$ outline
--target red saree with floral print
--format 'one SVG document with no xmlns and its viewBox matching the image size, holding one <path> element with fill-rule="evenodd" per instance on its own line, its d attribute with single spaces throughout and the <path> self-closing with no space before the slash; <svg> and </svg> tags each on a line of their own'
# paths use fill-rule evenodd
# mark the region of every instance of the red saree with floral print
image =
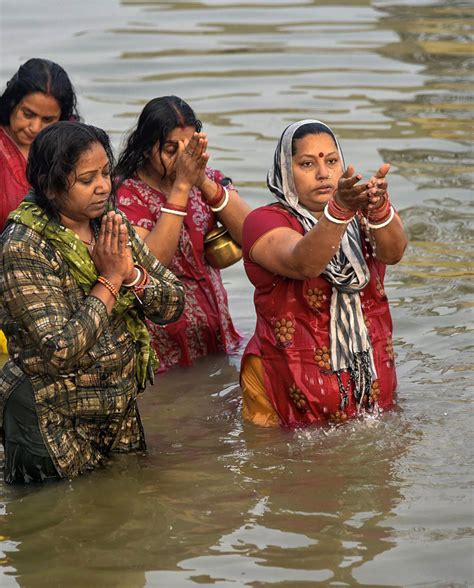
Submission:
<svg viewBox="0 0 474 588">
<path fill-rule="evenodd" d="M 304 229 L 295 217 L 279 205 L 268 205 L 253 211 L 245 220 L 243 249 L 245 270 L 255 289 L 254 299 L 257 317 L 256 330 L 245 351 L 242 363 L 244 370 L 246 358 L 252 355 L 260 357 L 263 367 L 265 392 L 283 425 L 289 427 L 306 426 L 314 423 L 331 421 L 339 422 L 366 410 L 387 409 L 393 405 L 396 380 L 392 342 L 392 323 L 387 298 L 383 289 L 385 265 L 375 259 L 368 243 L 362 234 L 362 248 L 370 274 L 368 285 L 360 293 L 362 309 L 372 348 L 377 377 L 372 383 L 370 394 L 357 403 L 354 396 L 354 387 L 349 372 L 345 370 L 338 374 L 331 370 L 330 357 L 330 305 L 333 287 L 324 276 L 303 280 L 290 279 L 273 274 L 251 261 L 249 253 L 256 240 L 273 227 L 289 227 L 303 235 Z"/>
<path fill-rule="evenodd" d="M 227 296 L 219 270 L 211 267 L 204 257 L 204 237 L 216 224 L 216 216 L 202 198 L 199 190 L 195 186 L 190 194 L 187 206 L 187 215 L 184 221 L 177 250 L 169 268 L 184 284 L 186 293 L 185 309 L 180 318 L 174 323 L 164 326 L 148 323 L 153 345 L 160 360 L 160 371 L 164 371 L 175 365 L 189 366 L 198 358 L 214 352 L 223 351 L 228 353 L 236 349 L 242 337 L 235 329 L 229 312 Z M 126 180 L 120 187 L 117 194 L 119 207 L 134 225 L 139 226 L 151 231 L 161 213 L 161 207 L 166 203 L 166 196 L 135 177 Z M 208 168 L 205 173 L 214 181 L 219 181 L 224 177 L 221 172 Z M 232 185 L 228 184 L 228 189 L 235 189 Z"/>
</svg>

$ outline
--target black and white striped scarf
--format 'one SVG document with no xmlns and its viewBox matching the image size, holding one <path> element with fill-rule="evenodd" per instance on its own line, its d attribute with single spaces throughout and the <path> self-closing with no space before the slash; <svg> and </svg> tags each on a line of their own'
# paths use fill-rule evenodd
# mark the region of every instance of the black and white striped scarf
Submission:
<svg viewBox="0 0 474 588">
<path fill-rule="evenodd" d="M 376 373 L 370 340 L 363 316 L 359 292 L 369 283 L 370 274 L 363 255 L 359 225 L 356 216 L 348 225 L 338 250 L 327 266 L 323 274 L 333 286 L 330 307 L 330 336 L 331 364 L 333 371 L 337 374 L 342 396 L 341 409 L 347 402 L 347 394 L 343 394 L 342 383 L 340 376 L 341 370 L 349 370 L 354 386 L 354 394 L 360 406 L 363 399 L 368 397 L 372 381 L 376 378 Z M 317 219 L 304 207 L 298 202 L 292 171 L 292 144 L 294 132 L 302 126 L 315 123 L 322 126 L 333 139 L 337 147 L 343 168 L 345 167 L 342 150 L 332 130 L 320 121 L 307 119 L 289 125 L 282 134 L 274 155 L 274 162 L 267 175 L 267 185 L 283 206 L 300 221 L 306 232 L 315 226 Z"/>
</svg>

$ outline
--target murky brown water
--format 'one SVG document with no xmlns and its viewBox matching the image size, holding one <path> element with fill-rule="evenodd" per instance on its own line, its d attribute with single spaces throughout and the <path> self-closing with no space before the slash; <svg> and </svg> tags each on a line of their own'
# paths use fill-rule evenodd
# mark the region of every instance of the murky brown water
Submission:
<svg viewBox="0 0 474 588">
<path fill-rule="evenodd" d="M 474 586 L 472 559 L 472 274 L 473 162 L 471 117 L 472 7 L 468 1 L 272 0 L 204 0 L 199 2 L 117 1 L 2 0 L 0 79 L 4 82 L 27 56 L 44 56 L 56 60 L 68 70 L 78 90 L 82 116 L 111 132 L 116 147 L 147 99 L 172 92 L 185 98 L 196 108 L 210 136 L 212 163 L 230 175 L 253 207 L 269 201 L 264 180 L 278 136 L 286 123 L 305 117 L 321 118 L 341 136 L 346 156 L 364 174 L 372 173 L 383 159 L 392 162 L 391 195 L 404 217 L 412 243 L 402 264 L 389 270 L 387 288 L 392 303 L 399 379 L 399 412 L 329 431 L 314 430 L 292 433 L 257 429 L 242 423 L 237 385 L 239 357 L 210 357 L 191 370 L 176 370 L 164 376 L 143 396 L 142 407 L 149 448 L 147 455 L 117 457 L 104 469 L 73 481 L 37 488 L 12 488 L 1 485 L 1 586 L 43 587 L 242 586 Z M 252 291 L 239 264 L 223 272 L 237 325 L 248 339 L 254 326 Z"/>
</svg>

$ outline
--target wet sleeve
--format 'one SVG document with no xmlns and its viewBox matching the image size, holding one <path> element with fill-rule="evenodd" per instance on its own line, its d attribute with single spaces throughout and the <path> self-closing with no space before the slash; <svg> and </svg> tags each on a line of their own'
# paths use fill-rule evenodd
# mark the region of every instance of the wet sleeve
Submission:
<svg viewBox="0 0 474 588">
<path fill-rule="evenodd" d="M 13 320 L 29 337 L 37 348 L 40 355 L 53 371 L 58 373 L 71 371 L 81 358 L 95 343 L 109 323 L 109 319 L 105 305 L 94 296 L 86 296 L 77 309 L 72 309 L 64 293 L 64 285 L 55 267 L 42 248 L 26 241 L 13 241 L 4 246 L 1 260 L 3 268 L 0 283 L 2 302 L 7 308 Z"/>
<path fill-rule="evenodd" d="M 242 245 L 244 256 L 248 257 L 253 244 L 263 235 L 273 229 L 282 227 L 286 227 L 291 229 L 295 229 L 294 223 L 289 217 L 287 212 L 276 206 L 268 206 L 256 209 L 249 213 L 244 222 L 243 229 L 243 236 Z"/>
<path fill-rule="evenodd" d="M 156 323 L 161 325 L 176 321 L 184 309 L 185 294 L 183 285 L 174 274 L 156 259 L 142 239 L 137 234 L 129 224 L 129 233 L 132 246 L 134 261 L 145 268 L 149 272 L 150 280 L 141 298 L 141 305 L 137 300 L 137 305 L 141 308 L 147 318 Z"/>
</svg>

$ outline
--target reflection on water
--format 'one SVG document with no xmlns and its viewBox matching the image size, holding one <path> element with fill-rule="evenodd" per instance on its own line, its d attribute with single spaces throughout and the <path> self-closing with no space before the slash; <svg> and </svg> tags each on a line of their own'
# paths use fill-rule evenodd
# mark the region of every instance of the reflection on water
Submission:
<svg viewBox="0 0 474 588">
<path fill-rule="evenodd" d="M 380 421 L 373 419 L 338 429 L 291 432 L 260 430 L 242 425 L 237 411 L 236 370 L 225 358 L 201 361 L 196 368 L 203 384 L 196 389 L 188 369 L 163 376 L 157 396 L 150 390 L 143 407 L 150 449 L 147 456 L 119 456 L 103 470 L 74 481 L 40 489 L 6 489 L 8 530 L 15 528 L 16 551 L 9 549 L 8 562 L 23 586 L 69 585 L 86 561 L 90 585 L 144 586 L 147 578 L 152 586 L 180 586 L 187 579 L 197 582 L 217 582 L 219 578 L 239 582 L 316 581 L 350 582 L 353 571 L 392 546 L 391 527 L 380 524 L 400 499 L 401 481 L 394 465 L 417 435 L 401 416 L 395 413 Z M 38 577 L 34 552 L 56 564 Z M 176 397 L 176 390 L 187 390 L 181 397 Z"/>
<path fill-rule="evenodd" d="M 472 116 L 472 78 L 470 74 L 474 49 L 471 34 L 473 22 L 472 15 L 472 7 L 469 2 L 455 1 L 448 4 L 443 3 L 425 6 L 411 6 L 408 20 L 406 6 L 385 6 L 380 2 L 380 9 L 388 15 L 381 19 L 381 25 L 397 32 L 401 40 L 396 43 L 390 43 L 381 49 L 382 54 L 405 62 L 424 65 L 423 74 L 430 77 L 422 91 L 417 94 L 416 99 L 388 104 L 394 117 L 400 116 L 411 123 L 411 129 L 420 136 L 427 136 L 469 143 L 472 138 Z"/>
<path fill-rule="evenodd" d="M 408 149 L 399 152 L 387 149 L 381 149 L 380 153 L 384 159 L 397 166 L 398 174 L 415 183 L 420 190 L 437 189 L 454 190 L 458 188 L 471 189 L 474 170 L 474 153 L 467 150 L 452 152 L 438 150 Z"/>
<path fill-rule="evenodd" d="M 263 178 L 283 126 L 299 118 L 316 117 L 330 124 L 342 139 L 346 157 L 363 174 L 372 173 L 383 160 L 392 162 L 391 194 L 404 219 L 411 242 L 404 261 L 388 271 L 387 290 L 392 303 L 398 366 L 400 411 L 338 428 L 291 432 L 257 429 L 241 422 L 238 383 L 239 356 L 206 358 L 191 370 L 179 369 L 160 377 L 141 402 L 149 449 L 146 455 L 118 456 L 102 470 L 73 481 L 34 489 L 2 486 L 2 586 L 122 586 L 265 586 L 466 586 L 473 583 L 471 562 L 472 510 L 472 429 L 469 392 L 472 387 L 472 186 L 473 160 L 469 111 L 472 93 L 470 32 L 473 22 L 469 2 L 416 0 L 350 0 L 143 2 L 107 0 L 70 3 L 48 0 L 39 4 L 21 0 L 22 10 L 4 0 L 1 79 L 8 79 L 24 58 L 41 54 L 63 64 L 78 87 L 80 111 L 87 121 L 107 128 L 117 146 L 148 98 L 171 93 L 183 96 L 195 107 L 210 137 L 211 164 L 229 174 L 253 207 L 269 201 Z M 236 323 L 248 339 L 254 327 L 252 292 L 239 263 L 223 273 Z"/>
</svg>

